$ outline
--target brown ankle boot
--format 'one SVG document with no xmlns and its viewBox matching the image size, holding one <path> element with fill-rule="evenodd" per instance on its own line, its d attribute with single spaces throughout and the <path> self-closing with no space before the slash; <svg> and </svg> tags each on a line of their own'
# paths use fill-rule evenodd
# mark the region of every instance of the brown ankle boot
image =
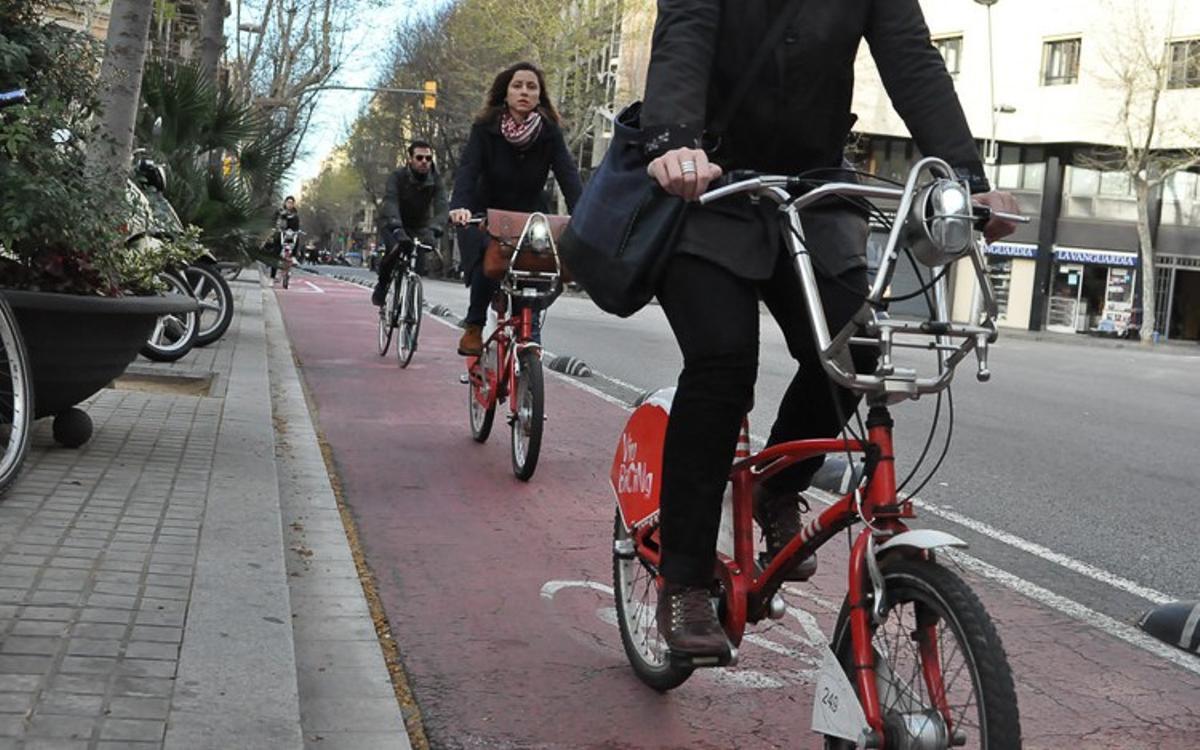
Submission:
<svg viewBox="0 0 1200 750">
<path fill-rule="evenodd" d="M 700 587 L 673 586 L 667 583 L 660 595 L 656 612 L 657 628 L 673 655 L 686 657 L 705 656 L 725 656 L 729 653 L 730 644 L 713 608 L 708 589 Z"/>
<path fill-rule="evenodd" d="M 482 326 L 478 325 L 469 324 L 465 326 L 465 331 L 458 344 L 458 354 L 464 356 L 479 356 L 482 352 Z"/>
<path fill-rule="evenodd" d="M 766 551 L 760 558 L 760 565 L 764 570 L 771 561 L 802 529 L 801 506 L 807 509 L 807 502 L 797 493 L 775 493 L 760 484 L 753 491 L 753 517 L 762 530 L 765 541 Z M 817 559 L 815 554 L 785 571 L 784 581 L 806 581 L 817 571 Z"/>
</svg>

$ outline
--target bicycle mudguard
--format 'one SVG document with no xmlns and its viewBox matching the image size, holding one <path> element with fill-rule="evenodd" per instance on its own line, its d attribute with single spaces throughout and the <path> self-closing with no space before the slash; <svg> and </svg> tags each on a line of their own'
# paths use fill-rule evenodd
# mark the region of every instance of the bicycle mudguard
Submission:
<svg viewBox="0 0 1200 750">
<path fill-rule="evenodd" d="M 964 548 L 968 546 L 966 542 L 948 533 L 931 529 L 918 529 L 901 532 L 876 548 L 877 557 L 890 550 L 900 547 L 907 547 L 922 550 L 930 550 L 942 547 L 951 547 Z"/>
<path fill-rule="evenodd" d="M 621 433 L 613 463 L 610 479 L 623 522 L 627 530 L 640 526 L 656 517 L 658 513 L 661 482 L 664 438 L 675 388 L 671 387 L 653 392 L 634 410 Z"/>
</svg>

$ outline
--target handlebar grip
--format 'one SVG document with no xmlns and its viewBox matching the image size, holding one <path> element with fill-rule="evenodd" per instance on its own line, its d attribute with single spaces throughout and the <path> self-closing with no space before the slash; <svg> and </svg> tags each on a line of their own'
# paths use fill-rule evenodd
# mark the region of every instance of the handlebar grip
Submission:
<svg viewBox="0 0 1200 750">
<path fill-rule="evenodd" d="M 1023 215 L 995 211 L 989 206 L 978 204 L 972 204 L 972 212 L 975 218 L 974 225 L 977 230 L 981 230 L 994 218 L 1019 224 L 1027 224 L 1031 222 L 1031 218 Z"/>
</svg>

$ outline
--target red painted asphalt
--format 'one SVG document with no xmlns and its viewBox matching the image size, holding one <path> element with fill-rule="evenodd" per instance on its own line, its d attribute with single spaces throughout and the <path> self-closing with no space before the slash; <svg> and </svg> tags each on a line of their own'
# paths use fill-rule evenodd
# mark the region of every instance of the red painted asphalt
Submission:
<svg viewBox="0 0 1200 750">
<path fill-rule="evenodd" d="M 845 544 L 829 544 L 816 579 L 787 600 L 798 613 L 770 626 L 754 626 L 737 669 L 699 671 L 678 690 L 660 696 L 639 684 L 625 662 L 612 610 L 610 549 L 614 507 L 606 479 L 626 411 L 555 377 L 547 377 L 547 429 L 536 476 L 527 485 L 511 477 L 507 426 L 498 414 L 492 437 L 484 446 L 471 441 L 467 420 L 467 388 L 458 381 L 464 363 L 454 352 L 458 332 L 426 316 L 417 353 L 406 371 L 375 353 L 375 315 L 364 287 L 301 275 L 291 290 L 278 292 L 287 328 L 371 565 L 431 744 L 436 748 L 817 748 L 822 744 L 809 730 L 813 667 L 818 661 L 814 625 L 828 633 L 844 588 Z M 1017 678 L 1025 748 L 1194 748 L 1200 745 L 1200 678 L 999 586 L 968 577 L 996 621 Z"/>
</svg>

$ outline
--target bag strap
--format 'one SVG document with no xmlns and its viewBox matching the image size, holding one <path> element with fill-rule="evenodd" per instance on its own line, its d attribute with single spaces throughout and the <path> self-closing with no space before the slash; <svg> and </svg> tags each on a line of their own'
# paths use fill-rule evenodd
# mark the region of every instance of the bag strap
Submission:
<svg viewBox="0 0 1200 750">
<path fill-rule="evenodd" d="M 710 128 L 706 129 L 706 134 L 719 140 L 732 120 L 739 106 L 748 92 L 752 82 L 762 68 L 768 58 L 774 54 L 777 48 L 793 19 L 789 19 L 788 23 L 777 23 L 764 39 L 755 56 L 748 65 L 734 90 Z M 800 1 L 801 11 L 806 4 Z"/>
</svg>

